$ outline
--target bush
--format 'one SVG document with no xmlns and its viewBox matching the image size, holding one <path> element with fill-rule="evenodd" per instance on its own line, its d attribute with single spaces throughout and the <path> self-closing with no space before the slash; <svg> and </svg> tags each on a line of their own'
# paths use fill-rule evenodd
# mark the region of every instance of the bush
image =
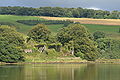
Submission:
<svg viewBox="0 0 120 80">
<path fill-rule="evenodd" d="M 48 47 L 48 49 L 54 49 L 59 52 L 60 52 L 60 50 L 62 46 L 62 44 L 60 43 L 52 43 L 54 44 L 49 44 Z"/>
<path fill-rule="evenodd" d="M 100 58 L 111 59 L 120 59 L 120 40 L 116 40 L 107 38 L 102 38 L 97 40 L 98 46 L 98 48 L 101 54 L 100 53 Z"/>
<path fill-rule="evenodd" d="M 105 38 L 105 33 L 100 31 L 95 32 L 93 34 L 94 40 L 96 40 L 100 38 Z"/>
</svg>

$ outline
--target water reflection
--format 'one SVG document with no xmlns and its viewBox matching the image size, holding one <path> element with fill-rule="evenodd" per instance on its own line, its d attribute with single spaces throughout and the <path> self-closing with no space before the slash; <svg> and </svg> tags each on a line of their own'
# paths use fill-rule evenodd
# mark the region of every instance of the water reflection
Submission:
<svg viewBox="0 0 120 80">
<path fill-rule="evenodd" d="M 119 77 L 120 71 L 120 64 L 29 64 L 27 65 L 1 65 L 0 68 L 0 80 L 120 80 L 120 75 Z"/>
</svg>

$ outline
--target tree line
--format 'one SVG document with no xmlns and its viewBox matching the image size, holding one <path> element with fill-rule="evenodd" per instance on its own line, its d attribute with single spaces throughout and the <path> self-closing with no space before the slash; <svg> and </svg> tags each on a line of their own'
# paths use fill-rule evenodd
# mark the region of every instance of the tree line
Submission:
<svg viewBox="0 0 120 80">
<path fill-rule="evenodd" d="M 77 8 L 69 8 L 53 7 L 42 7 L 38 8 L 26 7 L 22 7 L 16 6 L 18 7 L 13 7 L 7 6 L 9 7 L 0 7 L 0 14 L 15 15 L 19 15 L 34 16 L 43 16 L 58 17 L 68 17 L 83 18 L 91 18 L 106 19 L 119 19 L 120 17 L 120 12 L 118 11 L 109 11 L 99 10 L 87 9 L 79 7 Z"/>
<path fill-rule="evenodd" d="M 33 26 L 39 24 L 51 25 L 55 24 L 53 25 L 59 24 L 63 24 L 65 28 L 66 27 L 70 24 L 71 24 L 75 23 L 73 21 L 65 20 L 61 21 L 63 20 L 18 20 L 15 22 L 21 23 L 27 25 Z M 78 23 L 80 22 L 75 22 Z"/>
</svg>

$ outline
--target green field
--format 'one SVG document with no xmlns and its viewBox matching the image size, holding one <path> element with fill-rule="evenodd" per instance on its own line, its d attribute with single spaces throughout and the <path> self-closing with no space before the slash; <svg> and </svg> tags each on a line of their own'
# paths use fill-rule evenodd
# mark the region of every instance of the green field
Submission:
<svg viewBox="0 0 120 80">
<path fill-rule="evenodd" d="M 8 15 L 0 15 L 0 22 L 8 22 L 14 24 L 14 25 L 19 27 L 18 31 L 23 33 L 27 33 L 31 28 L 32 27 L 34 26 L 31 26 L 23 24 L 16 22 L 18 20 L 41 20 L 41 18 L 32 16 L 22 16 Z M 47 25 L 50 30 L 54 33 L 58 32 L 58 30 L 62 27 L 64 26 L 62 25 Z"/>
<path fill-rule="evenodd" d="M 87 26 L 85 27 L 89 30 L 88 31 L 92 33 L 96 31 L 101 31 L 106 33 L 107 37 L 111 38 L 120 39 L 120 33 L 119 32 L 120 26 L 110 25 L 103 25 L 89 24 L 82 24 L 85 26 Z"/>
<path fill-rule="evenodd" d="M 22 24 L 15 22 L 18 20 L 36 20 L 41 18 L 30 16 L 21 16 L 7 15 L 0 15 L 0 22 L 8 22 L 14 24 L 14 25 L 19 27 L 18 31 L 21 32 L 25 33 L 33 26 L 30 26 Z"/>
<path fill-rule="evenodd" d="M 90 32 L 101 31 L 108 33 L 118 33 L 119 31 L 120 26 L 110 25 L 103 25 L 89 24 L 82 24 L 85 26 L 89 29 Z"/>
<path fill-rule="evenodd" d="M 26 25 L 21 23 L 15 22 L 18 20 L 43 20 L 41 18 L 32 16 L 22 16 L 8 15 L 0 15 L 0 22 L 8 22 L 14 24 L 14 25 L 19 27 L 18 31 L 23 33 L 27 33 L 31 28 L 32 27 L 34 26 L 32 26 Z M 120 35 L 120 33 L 118 33 L 119 31 L 120 26 L 108 25 L 103 25 L 89 24 L 82 24 L 87 27 L 90 32 L 101 31 L 106 32 L 104 33 L 110 34 L 111 37 L 115 37 L 116 38 L 117 36 L 117 39 Z M 59 29 L 63 27 L 63 25 L 59 24 L 57 25 L 47 25 L 50 30 L 55 34 L 59 31 Z"/>
</svg>

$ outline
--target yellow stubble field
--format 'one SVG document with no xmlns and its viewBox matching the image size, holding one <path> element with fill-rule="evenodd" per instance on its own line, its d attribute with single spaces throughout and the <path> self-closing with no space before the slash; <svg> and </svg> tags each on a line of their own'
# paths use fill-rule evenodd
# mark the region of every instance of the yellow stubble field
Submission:
<svg viewBox="0 0 120 80">
<path fill-rule="evenodd" d="M 76 22 L 80 22 L 82 24 L 94 24 L 107 25 L 120 25 L 120 19 L 99 19 L 85 18 L 70 18 L 56 17 L 50 17 L 40 16 L 40 18 L 41 18 L 49 20 L 70 20 Z"/>
</svg>

